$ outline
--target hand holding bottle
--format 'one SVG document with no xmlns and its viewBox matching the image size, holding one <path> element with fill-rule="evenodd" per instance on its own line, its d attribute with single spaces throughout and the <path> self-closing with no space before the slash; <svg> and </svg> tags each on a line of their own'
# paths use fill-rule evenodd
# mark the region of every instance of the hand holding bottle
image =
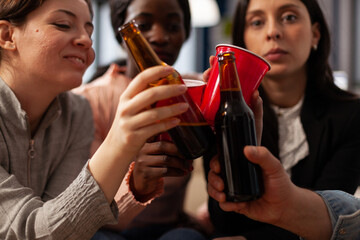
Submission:
<svg viewBox="0 0 360 240">
<path fill-rule="evenodd" d="M 231 202 L 227 202 L 224 192 L 224 183 L 220 175 L 220 164 L 216 155 L 210 162 L 211 169 L 208 175 L 208 192 L 211 197 L 218 201 L 221 208 L 225 211 L 232 211 L 243 214 L 252 219 L 263 222 L 275 225 L 290 231 L 306 239 L 330 239 L 332 230 L 331 221 L 326 205 L 320 196 L 316 193 L 306 189 L 300 188 L 293 184 L 282 166 L 280 161 L 273 156 L 265 147 L 258 147 L 248 146 L 244 148 L 244 153 L 249 160 L 255 164 L 259 164 L 262 169 L 265 189 L 263 196 L 261 198 L 254 201 L 238 203 Z"/>
<path fill-rule="evenodd" d="M 263 102 L 258 90 L 254 90 L 254 92 L 251 96 L 250 101 L 250 107 L 254 114 L 256 133 L 258 146 L 259 145 L 261 144 L 262 131 L 263 127 Z M 208 69 L 204 71 L 203 76 L 203 80 L 204 82 L 208 82 L 211 72 L 213 67 L 216 62 L 216 57 L 212 55 L 212 56 L 209 57 L 209 62 L 210 66 Z"/>
<path fill-rule="evenodd" d="M 281 215 L 283 211 L 287 211 L 286 208 L 280 208 L 276 209 L 272 207 L 267 209 L 267 204 L 279 204 L 289 197 L 291 186 L 291 182 L 287 174 L 284 172 L 280 162 L 276 159 L 263 147 L 249 147 L 245 147 L 244 152 L 245 156 L 251 161 L 258 164 L 262 167 L 264 176 L 265 188 L 264 194 L 261 198 L 261 200 L 258 200 L 242 203 L 227 202 L 224 192 L 224 183 L 220 175 L 221 168 L 217 155 L 210 161 L 210 171 L 208 175 L 208 192 L 210 196 L 219 202 L 221 208 L 225 211 L 233 211 L 241 213 L 255 220 L 267 222 L 270 221 L 273 216 Z M 283 189 L 282 192 L 278 190 Z"/>
<path fill-rule="evenodd" d="M 189 110 L 178 116 L 181 121 L 179 125 L 169 130 L 168 132 L 172 140 L 177 146 L 179 150 L 184 157 L 194 159 L 200 157 L 208 148 L 210 140 L 213 136 L 213 133 L 210 127 L 204 118 L 198 106 L 194 102 L 187 91 L 184 94 L 161 101 L 158 101 L 153 105 L 157 107 L 169 105 L 174 103 L 185 102 L 189 104 Z M 147 68 L 160 65 L 164 66 L 167 64 L 162 61 L 159 58 L 141 33 L 135 21 L 133 20 L 120 27 L 119 32 L 123 39 L 131 56 L 133 57 L 140 71 L 144 71 Z M 155 79 L 153 82 L 149 83 L 149 86 L 154 87 L 165 85 L 179 85 L 184 84 L 182 78 L 178 72 L 175 71 L 167 76 L 159 79 Z"/>
<path fill-rule="evenodd" d="M 235 57 L 233 52 L 218 53 L 220 86 L 220 106 L 215 117 L 215 128 L 222 176 L 225 183 L 225 189 L 227 200 L 236 202 L 249 201 L 259 198 L 263 192 L 262 172 L 259 166 L 248 161 L 243 153 L 243 148 L 247 145 L 252 145 L 256 146 L 257 144 L 254 114 L 248 106 L 243 97 L 240 83 L 235 62 Z"/>
<path fill-rule="evenodd" d="M 137 200 L 141 202 L 145 202 L 152 198 L 155 194 L 163 191 L 164 177 L 180 177 L 190 173 L 193 169 L 192 164 L 193 160 L 184 159 L 174 143 L 165 141 L 155 141 L 157 142 L 146 143 L 139 153 L 135 161 L 134 169 L 130 178 L 130 188 Z"/>
<path fill-rule="evenodd" d="M 89 169 L 105 194 L 109 202 L 111 202 L 127 171 L 127 166 L 136 156 L 149 137 L 179 125 L 179 120 L 176 116 L 188 110 L 188 103 L 179 103 L 157 108 L 149 108 L 150 105 L 158 101 L 183 94 L 187 90 L 185 85 L 166 85 L 155 88 L 148 88 L 149 83 L 168 75 L 175 70 L 169 67 L 158 66 L 147 70 L 140 74 L 130 83 L 128 87 L 122 95 L 113 124 L 106 138 L 89 162 Z"/>
</svg>

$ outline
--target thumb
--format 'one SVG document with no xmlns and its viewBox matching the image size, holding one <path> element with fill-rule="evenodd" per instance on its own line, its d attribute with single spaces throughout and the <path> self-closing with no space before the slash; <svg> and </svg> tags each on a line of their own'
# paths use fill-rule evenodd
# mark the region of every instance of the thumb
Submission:
<svg viewBox="0 0 360 240">
<path fill-rule="evenodd" d="M 267 148 L 260 146 L 246 146 L 244 150 L 244 153 L 248 160 L 256 164 L 260 165 L 263 171 L 267 172 L 268 173 L 273 173 L 278 171 L 283 168 L 279 160 L 272 155 Z"/>
</svg>

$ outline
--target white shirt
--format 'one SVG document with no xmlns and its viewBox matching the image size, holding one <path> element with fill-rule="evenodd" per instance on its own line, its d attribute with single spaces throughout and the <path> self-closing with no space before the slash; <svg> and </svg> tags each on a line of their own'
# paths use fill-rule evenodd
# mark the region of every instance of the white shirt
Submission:
<svg viewBox="0 0 360 240">
<path fill-rule="evenodd" d="M 291 177 L 291 168 L 295 165 L 302 159 L 306 157 L 309 153 L 309 149 L 308 144 L 306 137 L 300 118 L 300 114 L 303 103 L 303 97 L 295 106 L 288 108 L 282 108 L 272 105 L 271 106 L 275 112 L 277 116 L 278 120 L 279 140 L 279 156 L 282 163 L 287 172 Z"/>
</svg>

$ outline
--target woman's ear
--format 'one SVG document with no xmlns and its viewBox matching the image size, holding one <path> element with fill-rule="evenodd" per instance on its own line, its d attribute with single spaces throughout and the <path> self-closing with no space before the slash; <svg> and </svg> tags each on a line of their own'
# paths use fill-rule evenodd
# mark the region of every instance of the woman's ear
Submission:
<svg viewBox="0 0 360 240">
<path fill-rule="evenodd" d="M 5 20 L 0 20 L 0 46 L 2 49 L 6 49 L 11 51 L 16 49 L 16 46 L 14 42 L 12 37 L 13 33 L 13 27 L 11 23 L 9 21 Z"/>
<path fill-rule="evenodd" d="M 315 22 L 312 26 L 313 39 L 312 42 L 313 49 L 316 50 L 320 40 L 321 36 L 320 30 L 320 26 L 318 22 Z"/>
</svg>

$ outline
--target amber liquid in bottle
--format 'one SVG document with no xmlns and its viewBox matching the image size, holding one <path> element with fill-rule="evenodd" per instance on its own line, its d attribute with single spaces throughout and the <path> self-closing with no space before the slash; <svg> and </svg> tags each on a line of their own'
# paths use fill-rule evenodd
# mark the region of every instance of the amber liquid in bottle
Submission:
<svg viewBox="0 0 360 240">
<path fill-rule="evenodd" d="M 189 105 L 189 110 L 186 112 L 178 116 L 181 120 L 180 125 L 169 130 L 168 132 L 172 140 L 177 146 L 181 154 L 188 159 L 193 159 L 201 156 L 208 147 L 213 136 L 213 131 L 202 115 L 200 109 L 193 101 L 189 94 L 187 92 L 180 96 L 156 102 L 156 107 L 165 106 L 180 102 L 187 102 Z M 147 41 L 142 35 L 135 22 L 136 21 L 131 21 L 120 27 L 119 31 L 129 51 L 133 57 L 140 71 L 142 71 L 150 67 L 167 64 L 160 60 Z M 167 84 L 184 84 L 183 80 L 178 72 L 174 71 L 171 75 L 150 84 L 151 87 Z"/>
<path fill-rule="evenodd" d="M 248 161 L 244 155 L 243 150 L 246 145 L 257 145 L 255 127 L 254 114 L 246 103 L 243 97 L 235 63 L 235 58 L 233 52 L 227 52 L 218 55 L 220 84 L 220 106 L 215 118 L 215 126 L 219 155 L 219 159 L 221 166 L 221 174 L 225 184 L 225 193 L 228 201 L 239 202 L 255 200 L 261 196 L 263 192 L 262 170 L 259 166 Z"/>
</svg>

